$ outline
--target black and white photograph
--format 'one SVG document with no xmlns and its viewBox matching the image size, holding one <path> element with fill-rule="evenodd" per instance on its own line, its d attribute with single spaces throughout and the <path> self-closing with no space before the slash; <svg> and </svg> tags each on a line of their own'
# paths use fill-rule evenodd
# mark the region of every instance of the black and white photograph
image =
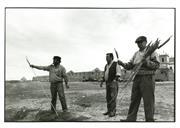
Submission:
<svg viewBox="0 0 180 128">
<path fill-rule="evenodd" d="M 164 8 L 150 8 L 146 7 L 142 8 L 127 8 L 115 7 L 117 8 L 107 7 L 105 8 L 99 7 L 20 7 L 5 7 L 5 72 L 4 95 L 4 121 L 9 122 L 106 122 L 128 123 L 133 122 L 175 122 L 175 91 L 175 71 L 176 67 L 175 62 L 176 58 L 175 54 L 176 36 L 175 30 L 176 24 L 175 20 L 176 14 L 176 9 L 168 7 Z"/>
</svg>

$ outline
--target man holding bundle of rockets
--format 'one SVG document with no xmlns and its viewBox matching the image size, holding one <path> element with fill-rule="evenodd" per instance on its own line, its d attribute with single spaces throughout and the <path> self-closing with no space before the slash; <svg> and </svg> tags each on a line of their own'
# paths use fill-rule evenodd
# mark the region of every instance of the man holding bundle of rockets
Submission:
<svg viewBox="0 0 180 128">
<path fill-rule="evenodd" d="M 119 121 L 126 122 L 132 122 L 136 121 L 137 117 L 137 113 L 140 105 L 141 98 L 143 98 L 144 107 L 145 115 L 145 120 L 148 122 L 153 122 L 154 120 L 154 108 L 155 98 L 154 94 L 155 88 L 155 80 L 154 75 L 155 77 L 155 71 L 159 68 L 160 64 L 156 53 L 155 50 L 160 48 L 164 45 L 169 41 L 171 37 L 166 40 L 163 44 L 159 46 L 160 40 L 157 39 L 154 44 L 149 43 L 146 47 L 147 42 L 147 38 L 145 36 L 141 36 L 136 39 L 135 43 L 136 43 L 139 49 L 133 56 L 129 63 L 123 63 L 122 61 L 118 60 L 118 64 L 128 70 L 132 70 L 132 72 L 129 78 L 128 82 L 133 80 L 133 83 L 131 95 L 131 101 L 127 117 L 126 119 Z"/>
</svg>

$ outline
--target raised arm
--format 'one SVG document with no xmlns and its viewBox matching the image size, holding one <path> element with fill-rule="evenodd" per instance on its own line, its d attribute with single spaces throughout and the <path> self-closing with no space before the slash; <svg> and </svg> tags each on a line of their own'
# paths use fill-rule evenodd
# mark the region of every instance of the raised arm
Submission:
<svg viewBox="0 0 180 128">
<path fill-rule="evenodd" d="M 118 64 L 125 68 L 125 69 L 129 70 L 133 69 L 134 66 L 132 62 L 131 61 L 127 63 L 123 63 L 122 61 L 118 60 Z"/>
<path fill-rule="evenodd" d="M 38 66 L 30 64 L 30 67 L 35 68 L 40 70 L 49 71 L 49 66 Z"/>
<path fill-rule="evenodd" d="M 129 70 L 133 69 L 135 65 L 134 64 L 133 62 L 135 58 L 136 54 L 136 52 L 128 63 L 124 63 L 120 60 L 118 60 L 118 64 L 125 68 L 125 69 Z"/>
</svg>

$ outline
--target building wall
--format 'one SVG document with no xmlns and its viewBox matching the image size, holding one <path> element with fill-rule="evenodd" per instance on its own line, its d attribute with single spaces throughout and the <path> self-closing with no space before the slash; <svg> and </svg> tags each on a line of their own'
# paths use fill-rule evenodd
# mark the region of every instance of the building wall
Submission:
<svg viewBox="0 0 180 128">
<path fill-rule="evenodd" d="M 45 82 L 49 81 L 49 76 L 36 76 L 38 77 L 33 77 L 33 79 L 31 80 L 36 81 L 45 81 L 43 82 L 47 81 Z"/>
<path fill-rule="evenodd" d="M 70 81 L 100 81 L 101 77 L 102 79 L 103 73 L 102 71 L 91 71 L 89 72 L 79 72 L 75 73 L 71 74 L 73 73 L 68 73 L 69 82 Z"/>
<path fill-rule="evenodd" d="M 86 72 L 76 73 L 69 75 L 68 73 L 68 78 L 70 82 L 81 81 L 100 81 L 102 79 L 103 73 L 102 71 L 97 73 L 91 72 Z M 156 71 L 155 78 L 156 81 L 173 81 L 174 79 L 174 74 L 173 70 L 161 68 Z M 131 71 L 125 70 L 123 68 L 122 73 L 122 78 L 124 81 L 128 80 L 129 77 L 131 73 Z M 49 77 L 47 76 L 36 76 L 38 77 L 33 77 L 33 81 L 49 81 Z"/>
</svg>

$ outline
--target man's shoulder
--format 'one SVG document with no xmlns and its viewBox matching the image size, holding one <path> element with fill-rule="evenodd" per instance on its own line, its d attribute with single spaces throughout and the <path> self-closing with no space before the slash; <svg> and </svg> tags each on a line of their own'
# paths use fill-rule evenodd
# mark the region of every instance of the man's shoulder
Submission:
<svg viewBox="0 0 180 128">
<path fill-rule="evenodd" d="M 116 67 L 117 66 L 117 62 L 115 61 L 113 61 L 111 65 L 111 67 Z"/>
<path fill-rule="evenodd" d="M 61 69 L 65 69 L 66 68 L 62 65 L 59 65 L 60 70 Z"/>
<path fill-rule="evenodd" d="M 117 62 L 115 61 L 113 61 L 113 65 L 117 65 Z"/>
<path fill-rule="evenodd" d="M 150 55 L 154 56 L 158 56 L 158 53 L 155 51 Z"/>
<path fill-rule="evenodd" d="M 52 64 L 47 66 L 49 68 L 51 68 L 55 66 Z"/>
<path fill-rule="evenodd" d="M 135 55 L 139 53 L 141 52 L 138 50 L 134 52 L 134 56 Z"/>
<path fill-rule="evenodd" d="M 133 56 L 134 58 L 137 54 L 138 56 L 138 53 L 141 51 L 138 50 L 134 52 Z"/>
<path fill-rule="evenodd" d="M 152 59 L 154 59 L 160 62 L 158 53 L 156 51 L 152 53 L 150 57 Z"/>
</svg>

